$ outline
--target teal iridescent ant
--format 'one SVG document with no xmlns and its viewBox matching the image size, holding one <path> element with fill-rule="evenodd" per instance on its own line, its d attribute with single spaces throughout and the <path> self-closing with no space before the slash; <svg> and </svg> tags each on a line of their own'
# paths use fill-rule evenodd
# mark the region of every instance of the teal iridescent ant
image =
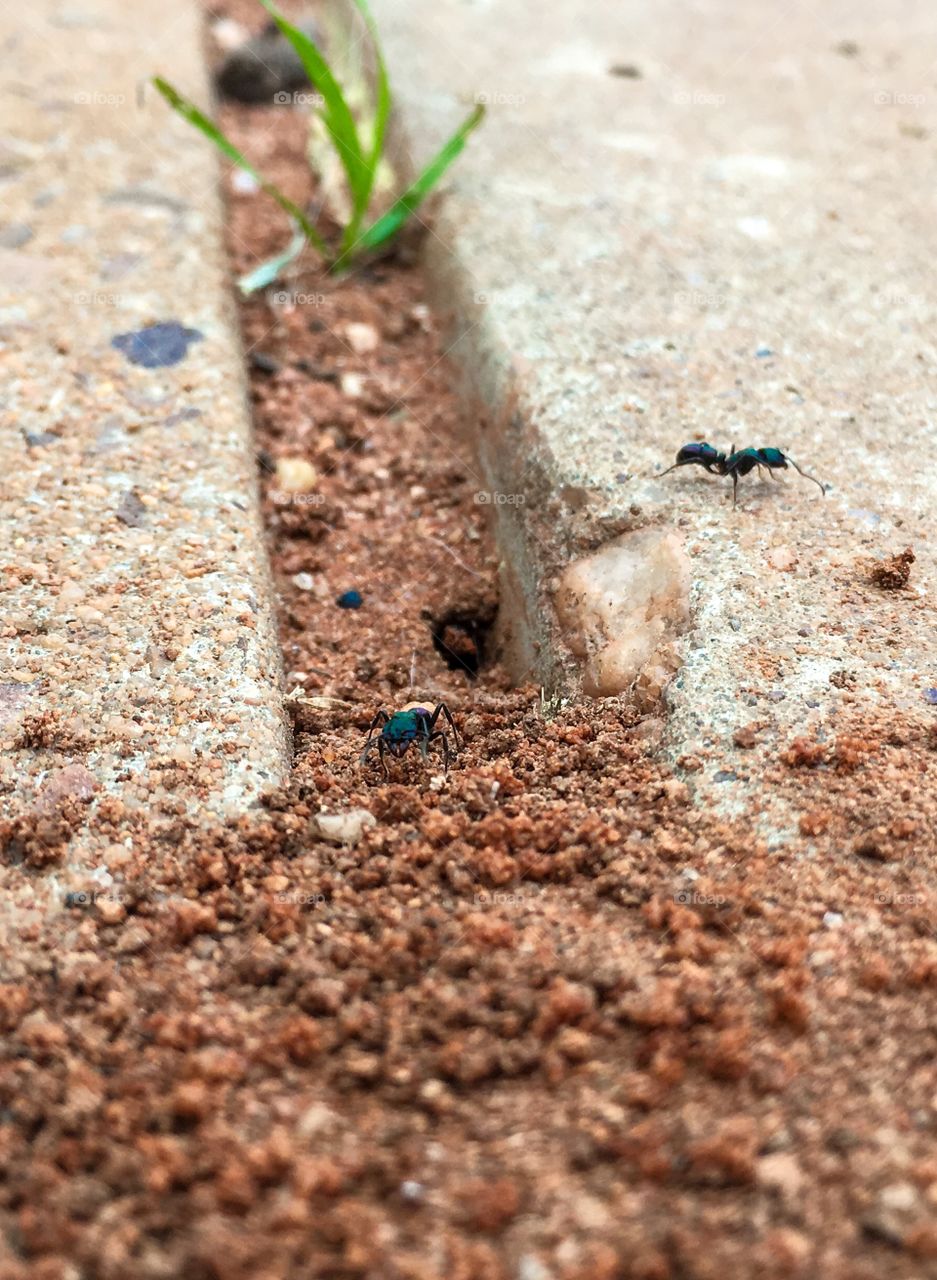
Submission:
<svg viewBox="0 0 937 1280">
<path fill-rule="evenodd" d="M 827 488 L 813 476 L 802 470 L 795 461 L 776 447 L 749 447 L 736 451 L 734 444 L 727 455 L 704 442 L 692 442 L 679 449 L 674 465 L 660 474 L 665 475 L 677 468 L 688 465 L 700 465 L 708 472 L 722 476 L 731 476 L 733 481 L 733 506 L 737 505 L 737 487 L 739 477 L 747 475 L 755 468 L 764 469 L 772 479 L 777 479 L 772 474 L 775 469 L 785 469 L 790 465 L 802 475 L 817 484 L 824 496 Z"/>
<path fill-rule="evenodd" d="M 414 707 L 389 714 L 382 709 L 377 712 L 369 728 L 369 735 L 360 759 L 363 764 L 373 749 L 377 747 L 384 776 L 388 776 L 385 751 L 397 758 L 402 757 L 412 744 L 417 744 L 425 760 L 431 742 L 440 741 L 442 747 L 444 770 L 448 771 L 451 752 L 448 733 L 435 727 L 441 715 L 450 725 L 457 747 L 459 742 L 459 735 L 448 707 L 443 703 L 438 703 L 432 712 L 426 707 Z"/>
</svg>

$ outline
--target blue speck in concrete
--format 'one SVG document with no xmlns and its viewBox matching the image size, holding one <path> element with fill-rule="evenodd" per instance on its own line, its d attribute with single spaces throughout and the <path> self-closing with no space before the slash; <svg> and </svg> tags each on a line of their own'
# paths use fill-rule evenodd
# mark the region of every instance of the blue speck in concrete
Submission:
<svg viewBox="0 0 937 1280">
<path fill-rule="evenodd" d="M 154 323 L 140 330 L 117 335 L 112 340 L 112 346 L 123 353 L 131 363 L 148 368 L 158 368 L 177 364 L 184 359 L 191 343 L 201 340 L 203 336 L 198 330 L 187 328 L 175 321 Z"/>
<path fill-rule="evenodd" d="M 937 705 L 937 688 L 928 688 L 924 693 L 925 700 L 932 705 Z"/>
<path fill-rule="evenodd" d="M 351 590 L 344 593 L 338 597 L 336 602 L 339 607 L 347 609 L 357 609 L 361 607 L 363 603 L 363 598 L 360 592 L 356 590 Z"/>
</svg>

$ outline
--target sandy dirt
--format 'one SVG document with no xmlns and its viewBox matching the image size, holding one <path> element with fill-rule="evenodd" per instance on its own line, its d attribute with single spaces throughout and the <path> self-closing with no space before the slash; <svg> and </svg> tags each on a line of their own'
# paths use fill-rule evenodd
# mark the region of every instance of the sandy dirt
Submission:
<svg viewBox="0 0 937 1280">
<path fill-rule="evenodd" d="M 789 741 L 762 783 L 784 793 L 799 815 L 799 837 L 771 848 L 752 835 L 756 820 L 723 823 L 692 807 L 686 782 L 654 759 L 666 711 L 640 717 L 618 700 L 543 708 L 536 686 L 509 689 L 486 640 L 495 605 L 495 563 L 473 466 L 414 260 L 407 251 L 336 282 L 312 270 L 284 286 L 292 301 L 243 303 L 265 509 L 296 722 L 292 785 L 237 821 L 206 833 L 179 821 L 152 832 L 112 799 L 88 806 L 81 818 L 115 843 L 134 838 L 114 887 L 69 897 L 53 920 L 4 945 L 0 1009 L 0 1280 L 299 1280 L 709 1280 L 710 1276 L 868 1280 L 937 1276 L 937 978 L 933 878 L 937 846 L 937 734 L 932 713 L 839 724 L 826 741 Z M 464 745 L 446 776 L 439 755 L 358 763 L 373 713 L 415 702 L 450 706 Z M 294 198 L 307 199 L 301 115 L 226 107 L 225 127 Z M 232 268 L 282 244 L 282 221 L 257 195 L 230 195 Z M 56 842 L 0 831 L 4 859 L 24 877 L 54 874 Z M 315 817 L 359 810 L 375 820 L 346 822 L 350 844 L 323 837 Z M 897 578 L 875 585 L 903 609 L 907 584 Z M 737 745 L 760 731 L 740 706 Z M 357 610 L 335 603 L 348 590 L 362 594 Z"/>
</svg>

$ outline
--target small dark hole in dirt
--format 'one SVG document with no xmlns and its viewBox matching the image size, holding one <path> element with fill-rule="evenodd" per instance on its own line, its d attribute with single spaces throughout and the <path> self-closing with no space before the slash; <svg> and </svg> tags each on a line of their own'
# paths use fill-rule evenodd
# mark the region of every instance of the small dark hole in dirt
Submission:
<svg viewBox="0 0 937 1280">
<path fill-rule="evenodd" d="M 477 608 L 450 608 L 436 616 L 428 615 L 434 647 L 450 670 L 462 670 L 471 678 L 475 678 L 488 657 L 489 637 L 496 611 L 494 603 Z"/>
</svg>

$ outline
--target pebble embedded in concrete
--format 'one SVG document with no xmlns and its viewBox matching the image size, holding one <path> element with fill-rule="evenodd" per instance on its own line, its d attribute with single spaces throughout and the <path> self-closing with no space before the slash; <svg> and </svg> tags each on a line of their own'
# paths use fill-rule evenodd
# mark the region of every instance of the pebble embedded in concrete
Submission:
<svg viewBox="0 0 937 1280">
<path fill-rule="evenodd" d="M 572 652 L 583 661 L 583 692 L 593 696 L 611 696 L 628 690 L 647 667 L 659 669 L 658 686 L 678 665 L 673 642 L 689 618 L 690 562 L 676 534 L 652 528 L 625 534 L 594 553 L 574 561 L 563 574 L 554 600 L 564 637 Z"/>
</svg>

